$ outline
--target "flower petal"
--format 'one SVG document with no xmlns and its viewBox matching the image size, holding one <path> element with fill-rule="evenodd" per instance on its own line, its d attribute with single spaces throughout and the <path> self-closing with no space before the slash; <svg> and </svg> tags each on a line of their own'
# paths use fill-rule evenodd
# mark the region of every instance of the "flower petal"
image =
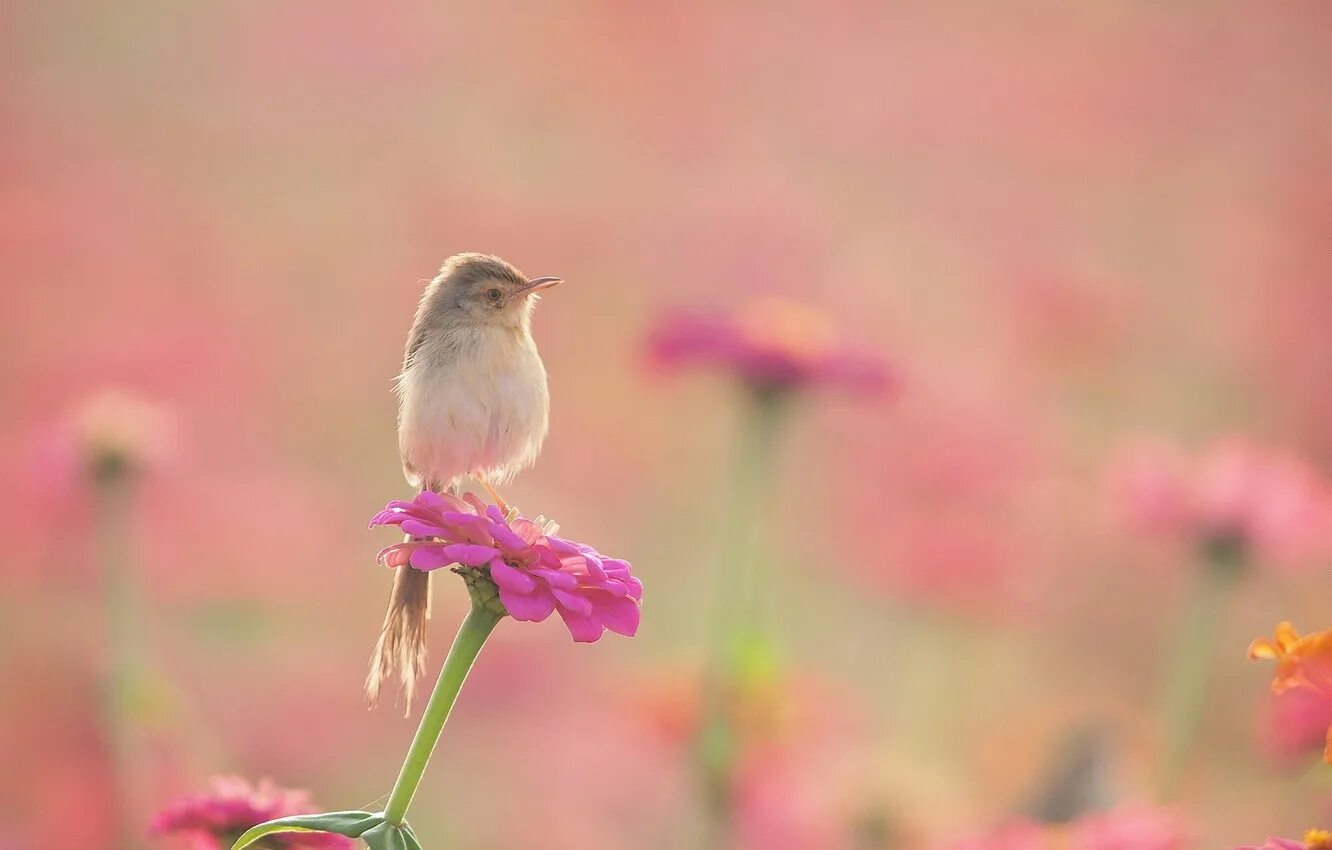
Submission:
<svg viewBox="0 0 1332 850">
<path fill-rule="evenodd" d="M 433 508 L 440 509 L 445 506 L 445 502 L 441 494 L 428 490 L 422 490 L 415 499 L 416 503 Z"/>
<path fill-rule="evenodd" d="M 409 564 L 412 548 L 411 544 L 400 543 L 385 548 L 378 553 L 377 561 L 387 567 L 395 568 Z"/>
<path fill-rule="evenodd" d="M 489 546 L 478 545 L 463 543 L 456 543 L 443 546 L 442 551 L 453 562 L 476 567 L 485 565 L 501 554 L 499 550 Z"/>
<path fill-rule="evenodd" d="M 500 588 L 506 588 L 516 593 L 524 594 L 531 593 L 538 585 L 537 580 L 528 574 L 509 565 L 499 558 L 493 558 L 490 563 L 490 569 L 491 577 Z"/>
<path fill-rule="evenodd" d="M 403 533 L 418 537 L 440 537 L 445 534 L 444 529 L 433 523 L 414 518 L 409 518 L 400 523 Z"/>
<path fill-rule="evenodd" d="M 518 593 L 501 586 L 499 588 L 499 597 L 514 620 L 536 622 L 545 620 L 556 608 L 554 598 L 546 588 L 538 586 L 531 594 Z"/>
<path fill-rule="evenodd" d="M 543 568 L 536 568 L 529 571 L 552 587 L 557 587 L 563 590 L 571 591 L 576 590 L 578 585 L 576 577 L 569 573 L 558 570 Z"/>
<path fill-rule="evenodd" d="M 559 613 L 575 642 L 591 643 L 599 640 L 604 630 L 601 624 L 592 617 L 582 616 L 571 613 L 563 608 L 558 608 Z"/>
<path fill-rule="evenodd" d="M 552 587 L 551 592 L 562 610 L 567 610 L 574 614 L 581 616 L 587 616 L 592 614 L 593 610 L 592 602 L 584 596 L 561 589 Z"/>
<path fill-rule="evenodd" d="M 455 563 L 457 559 L 448 555 L 445 550 L 449 547 L 442 545 L 418 544 L 411 549 L 410 556 L 410 563 L 412 567 L 425 571 L 435 570 Z"/>
<path fill-rule="evenodd" d="M 525 540 L 511 529 L 507 523 L 492 522 L 488 525 L 488 530 L 497 546 L 507 553 L 514 554 L 527 550 L 529 546 Z"/>
<path fill-rule="evenodd" d="M 624 636 L 634 637 L 640 624 L 641 610 L 638 604 L 631 599 L 610 597 L 597 600 L 595 604 L 596 612 L 596 618 L 608 629 Z"/>
<path fill-rule="evenodd" d="M 534 522 L 523 517 L 519 517 L 513 521 L 510 525 L 514 532 L 526 542 L 529 546 L 533 544 L 542 537 L 544 533 L 541 528 Z"/>
</svg>

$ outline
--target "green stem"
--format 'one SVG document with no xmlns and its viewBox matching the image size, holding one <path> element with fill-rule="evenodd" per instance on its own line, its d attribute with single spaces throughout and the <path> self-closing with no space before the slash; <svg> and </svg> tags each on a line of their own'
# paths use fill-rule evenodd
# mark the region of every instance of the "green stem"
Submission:
<svg viewBox="0 0 1332 850">
<path fill-rule="evenodd" d="M 1170 799 L 1175 793 L 1203 717 L 1215 651 L 1232 591 L 1242 572 L 1241 564 L 1231 556 L 1213 552 L 1202 565 L 1197 588 L 1189 602 L 1175 646 L 1175 653 L 1165 685 L 1163 716 L 1165 741 L 1160 772 L 1160 793 L 1163 799 Z"/>
<path fill-rule="evenodd" d="M 446 659 L 391 793 L 385 811 L 385 819 L 395 826 L 401 826 L 438 740 L 458 695 L 482 647 L 502 616 L 494 611 L 474 604 L 461 625 Z"/>
<path fill-rule="evenodd" d="M 783 395 L 755 392 L 747 405 L 735 448 L 731 477 L 732 488 L 722 551 L 722 562 L 716 571 L 718 586 L 713 601 L 715 618 L 713 672 L 733 673 L 743 648 L 739 642 L 756 629 L 760 615 L 758 568 L 763 514 L 771 507 L 778 467 L 778 446 L 787 418 L 787 399 Z"/>
<path fill-rule="evenodd" d="M 131 566 L 130 525 L 132 510 L 132 480 L 127 470 L 112 467 L 94 476 L 96 504 L 96 539 L 103 572 L 103 592 L 108 660 L 102 700 L 105 730 L 112 776 L 115 820 L 115 847 L 130 848 L 137 845 L 139 809 L 145 783 L 136 744 L 135 704 L 140 690 L 140 644 L 137 624 L 140 620 L 140 607 Z"/>
<path fill-rule="evenodd" d="M 696 757 L 704 809 L 702 847 L 719 849 L 728 843 L 731 815 L 730 785 L 738 748 L 729 713 L 735 688 L 754 649 L 760 616 L 758 567 L 763 516 L 775 487 L 778 447 L 786 417 L 786 397 L 772 392 L 755 392 L 750 396 L 738 434 L 730 480 L 731 490 L 721 563 L 717 567 L 718 586 L 711 602 L 714 608 L 711 651 L 703 684 L 701 726 L 696 744 Z"/>
</svg>

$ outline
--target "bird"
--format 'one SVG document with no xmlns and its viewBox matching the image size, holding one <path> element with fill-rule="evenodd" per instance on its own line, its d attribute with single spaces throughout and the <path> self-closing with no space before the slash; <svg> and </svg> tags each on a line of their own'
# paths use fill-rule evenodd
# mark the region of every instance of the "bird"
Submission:
<svg viewBox="0 0 1332 850">
<path fill-rule="evenodd" d="M 475 479 L 504 512 L 510 509 L 496 490 L 535 463 L 549 428 L 549 397 L 546 371 L 531 333 L 532 311 L 544 292 L 563 281 L 555 276 L 527 278 L 513 265 L 491 254 L 462 253 L 449 257 L 423 290 L 406 343 L 402 368 L 394 383 L 398 402 L 398 441 L 403 474 L 410 485 L 421 490 L 458 493 L 469 478 Z M 397 675 L 408 711 L 426 659 L 426 624 L 430 614 L 430 573 L 403 566 L 397 567 L 392 591 L 364 688 L 373 707 L 385 682 Z"/>
</svg>

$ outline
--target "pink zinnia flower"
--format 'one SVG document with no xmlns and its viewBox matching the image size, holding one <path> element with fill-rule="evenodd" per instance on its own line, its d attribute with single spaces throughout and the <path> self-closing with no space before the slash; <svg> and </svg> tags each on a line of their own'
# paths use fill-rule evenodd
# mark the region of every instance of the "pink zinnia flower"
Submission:
<svg viewBox="0 0 1332 850">
<path fill-rule="evenodd" d="M 677 313 L 669 315 L 650 332 L 649 355 L 653 364 L 673 370 L 692 363 L 733 374 L 755 389 L 773 391 L 818 385 L 835 386 L 859 393 L 878 395 L 892 388 L 893 376 L 881 357 L 843 343 L 831 323 L 815 311 L 794 303 L 770 299 L 757 301 L 746 310 L 733 315 L 705 313 Z"/>
<path fill-rule="evenodd" d="M 316 812 L 307 792 L 281 789 L 265 778 L 255 787 L 238 777 L 216 777 L 211 781 L 211 792 L 178 800 L 155 815 L 149 825 L 153 835 L 179 833 L 191 836 L 197 850 L 227 850 L 242 833 L 259 824 L 273 819 Z M 348 850 L 356 845 L 353 840 L 344 836 L 324 833 L 292 833 L 277 833 L 266 840 L 278 846 L 295 850 Z"/>
<path fill-rule="evenodd" d="M 379 552 L 379 562 L 391 567 L 407 565 L 425 572 L 453 565 L 492 582 L 506 611 L 517 620 L 541 621 L 558 611 L 576 642 L 595 642 L 607 629 L 632 638 L 639 626 L 642 583 L 632 575 L 629 562 L 604 556 L 591 547 L 556 536 L 553 524 L 535 522 L 522 516 L 509 520 L 496 506 L 488 506 L 471 494 L 459 497 L 425 491 L 411 501 L 393 501 L 371 520 L 371 526 L 398 525 L 409 535 L 427 539 L 393 545 Z"/>
<path fill-rule="evenodd" d="M 1124 452 L 1111 477 L 1117 507 L 1128 525 L 1146 533 L 1184 538 L 1198 545 L 1232 545 L 1263 559 L 1285 563 L 1325 552 L 1332 544 L 1332 488 L 1311 466 L 1295 455 L 1264 448 L 1237 437 L 1217 441 L 1192 459 L 1170 446 L 1144 442 Z"/>
</svg>

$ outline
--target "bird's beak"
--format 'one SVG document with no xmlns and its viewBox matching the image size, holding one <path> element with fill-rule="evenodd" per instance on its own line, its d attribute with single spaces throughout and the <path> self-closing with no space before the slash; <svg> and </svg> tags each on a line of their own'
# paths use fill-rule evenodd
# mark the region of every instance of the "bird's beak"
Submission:
<svg viewBox="0 0 1332 850">
<path fill-rule="evenodd" d="M 562 282 L 562 278 L 555 276 L 547 276 L 530 279 L 527 285 L 517 290 L 514 295 L 524 295 L 529 294 L 555 286 Z"/>
</svg>

